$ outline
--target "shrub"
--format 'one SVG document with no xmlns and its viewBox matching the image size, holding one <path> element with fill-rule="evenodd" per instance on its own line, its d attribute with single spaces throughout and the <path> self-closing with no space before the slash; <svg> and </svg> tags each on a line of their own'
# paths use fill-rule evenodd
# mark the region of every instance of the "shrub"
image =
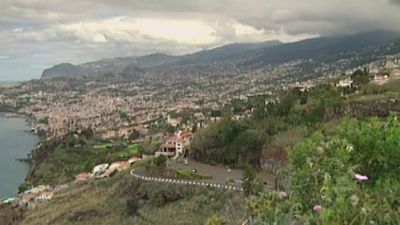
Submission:
<svg viewBox="0 0 400 225">
<path fill-rule="evenodd" d="M 225 220 L 221 217 L 217 215 L 214 215 L 209 218 L 207 220 L 205 224 L 206 225 L 224 225 L 226 224 Z"/>
<path fill-rule="evenodd" d="M 282 201 L 273 196 L 267 195 L 254 197 L 250 202 L 250 209 L 255 218 L 264 221 L 268 224 L 279 224 L 283 221 L 307 222 L 309 224 L 396 224 L 400 219 L 400 202 L 396 196 L 400 196 L 400 169 L 398 165 L 400 154 L 400 124 L 395 117 L 391 117 L 387 121 L 383 122 L 377 119 L 371 119 L 364 121 L 353 119 L 345 119 L 334 134 L 328 136 L 320 132 L 316 132 L 308 139 L 294 146 L 289 152 L 289 157 L 291 172 L 291 195 L 289 199 Z M 356 173 L 367 177 L 360 176 L 355 177 Z M 362 181 L 359 177 L 368 179 Z"/>
</svg>

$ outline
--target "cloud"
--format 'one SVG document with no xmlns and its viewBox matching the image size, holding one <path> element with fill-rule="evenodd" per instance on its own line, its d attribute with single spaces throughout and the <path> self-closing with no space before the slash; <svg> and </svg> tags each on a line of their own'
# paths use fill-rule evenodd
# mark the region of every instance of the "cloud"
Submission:
<svg viewBox="0 0 400 225">
<path fill-rule="evenodd" d="M 36 77 L 41 74 L 39 70 L 29 70 L 25 68 L 40 68 L 60 62 L 70 62 L 77 63 L 104 58 L 120 56 L 139 55 L 155 52 L 162 52 L 172 54 L 182 54 L 234 42 L 255 42 L 276 39 L 288 42 L 319 36 L 343 33 L 350 33 L 378 29 L 387 29 L 400 30 L 400 7 L 396 7 L 400 0 L 306 0 L 300 1 L 278 0 L 192 0 L 188 1 L 180 0 L 110 0 L 2 0 L 0 11 L 0 51 L 2 56 L 13 56 L 7 59 L 0 59 L 8 62 L 0 64 L 0 77 L 5 70 L 8 74 L 13 71 L 21 77 L 34 73 Z M 23 67 L 16 65 L 28 65 Z"/>
<path fill-rule="evenodd" d="M 196 47 L 207 47 L 237 41 L 245 41 L 250 42 L 263 41 L 273 39 L 296 39 L 296 37 L 287 38 L 288 35 L 282 30 L 275 32 L 268 32 L 263 29 L 259 29 L 227 18 L 216 21 L 203 20 L 196 18 L 169 18 L 147 17 L 136 18 L 125 16 L 100 20 L 84 21 L 75 23 L 57 24 L 42 28 L 30 29 L 17 28 L 0 33 L 0 39 L 10 40 L 40 42 L 68 42 L 88 44 L 133 43 L 173 43 Z"/>
<path fill-rule="evenodd" d="M 0 60 L 7 60 L 11 59 L 11 56 L 5 55 L 0 55 Z"/>
</svg>

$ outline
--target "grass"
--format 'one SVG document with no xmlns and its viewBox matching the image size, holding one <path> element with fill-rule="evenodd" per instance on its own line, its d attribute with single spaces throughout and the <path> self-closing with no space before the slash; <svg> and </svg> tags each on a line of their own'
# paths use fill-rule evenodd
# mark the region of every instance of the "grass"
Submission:
<svg viewBox="0 0 400 225">
<path fill-rule="evenodd" d="M 123 151 L 117 152 L 115 153 L 117 157 L 130 157 L 134 155 L 137 155 L 139 151 L 139 146 L 137 144 L 133 144 L 131 145 L 130 145 L 125 149 Z"/>
<path fill-rule="evenodd" d="M 224 191 L 208 188 L 200 188 L 189 186 L 162 185 L 138 181 L 126 173 L 122 173 L 108 179 L 93 181 L 87 184 L 79 185 L 70 188 L 65 192 L 56 195 L 53 201 L 48 204 L 27 212 L 20 225 L 42 225 L 46 224 L 67 225 L 103 225 L 126 224 L 161 224 L 165 225 L 174 224 L 204 224 L 209 217 L 215 214 L 221 215 L 226 221 L 232 221 L 232 224 L 240 224 L 243 220 L 245 216 L 245 201 L 243 196 L 234 192 Z M 127 200 L 133 197 L 138 200 L 138 208 L 137 215 L 127 215 Z M 170 195 L 172 192 L 176 194 L 177 198 L 164 200 L 161 205 L 155 205 L 153 199 L 157 199 L 160 193 Z"/>
<path fill-rule="evenodd" d="M 97 145 L 93 146 L 93 148 L 98 149 L 107 149 L 112 147 L 114 145 L 111 143 L 107 143 L 105 144 Z"/>
<path fill-rule="evenodd" d="M 117 161 L 126 161 L 131 157 L 137 155 L 139 150 L 139 145 L 131 145 L 127 146 L 121 145 L 106 144 L 96 145 L 96 143 L 88 143 L 80 145 L 68 145 L 63 141 L 52 149 L 46 157 L 45 159 L 37 163 L 33 163 L 28 176 L 28 181 L 34 185 L 49 184 L 56 184 L 65 183 L 73 180 L 78 173 L 91 171 L 95 165 L 103 163 L 111 163 Z"/>
<path fill-rule="evenodd" d="M 279 133 L 273 136 L 272 136 L 270 144 L 271 146 L 282 147 L 289 147 L 299 142 L 304 139 L 304 138 L 308 133 L 309 132 L 307 128 L 308 127 L 294 127 L 287 130 L 279 132 Z"/>
<path fill-rule="evenodd" d="M 196 173 L 192 172 L 191 170 L 181 169 L 177 169 L 176 172 L 177 178 L 179 178 L 191 180 L 208 180 L 213 178 L 210 176 L 206 176 Z"/>
</svg>

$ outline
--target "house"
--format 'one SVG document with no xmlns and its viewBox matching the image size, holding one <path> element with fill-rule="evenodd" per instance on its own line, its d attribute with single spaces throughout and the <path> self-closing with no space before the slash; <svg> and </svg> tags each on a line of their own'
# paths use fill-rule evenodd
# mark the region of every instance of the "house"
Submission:
<svg viewBox="0 0 400 225">
<path fill-rule="evenodd" d="M 195 114 L 194 112 L 194 117 L 199 120 L 205 120 L 205 115 L 201 112 L 196 112 Z"/>
<path fill-rule="evenodd" d="M 51 188 L 50 186 L 44 185 L 38 185 L 40 186 L 35 187 L 30 190 L 26 191 L 25 193 L 37 194 L 41 192 L 43 192 L 47 190 L 50 190 Z"/>
<path fill-rule="evenodd" d="M 372 81 L 370 82 L 378 85 L 382 85 L 388 82 L 389 79 L 387 75 L 383 76 L 379 75 L 375 75 Z"/>
<path fill-rule="evenodd" d="M 118 170 L 116 171 L 121 171 L 129 169 L 130 165 L 129 162 L 123 161 L 117 161 L 119 162 L 115 162 L 110 165 L 109 170 L 111 171 Z"/>
<path fill-rule="evenodd" d="M 175 139 L 169 138 L 162 146 L 161 144 L 160 150 L 155 153 L 155 156 L 158 157 L 158 156 L 162 155 L 170 157 L 174 156 L 176 151 L 176 143 Z"/>
<path fill-rule="evenodd" d="M 347 88 L 351 88 L 352 87 L 354 82 L 351 78 L 347 78 L 347 79 L 340 80 L 338 84 L 336 85 L 339 87 Z"/>
<path fill-rule="evenodd" d="M 244 95 L 240 95 L 239 99 L 244 101 L 248 101 L 248 97 Z"/>
<path fill-rule="evenodd" d="M 34 200 L 36 196 L 32 194 L 24 194 L 21 199 L 21 203 L 24 204 L 25 204 Z"/>
<path fill-rule="evenodd" d="M 35 198 L 35 202 L 36 201 L 42 202 L 51 200 L 54 196 L 54 192 L 46 191 L 44 192 L 43 192 L 38 196 Z"/>
<path fill-rule="evenodd" d="M 92 174 L 93 172 L 93 175 L 105 173 L 104 172 L 108 169 L 109 165 L 108 163 L 103 163 L 105 164 L 100 164 L 95 166 L 93 169 Z"/>
<path fill-rule="evenodd" d="M 162 145 L 160 149 L 155 155 L 157 157 L 161 155 L 163 155 L 169 157 L 173 157 L 173 156 L 177 157 L 186 153 L 189 148 L 191 141 L 193 137 L 193 134 L 189 132 L 177 132 L 175 136 L 168 138 L 166 142 Z"/>
<path fill-rule="evenodd" d="M 59 184 L 61 185 L 56 185 L 58 186 L 54 187 L 53 191 L 56 193 L 64 190 L 69 187 L 69 184 Z"/>
<path fill-rule="evenodd" d="M 93 174 L 89 173 L 81 173 L 75 176 L 75 182 L 87 181 L 88 180 L 92 178 L 93 176 Z"/>
<path fill-rule="evenodd" d="M 182 118 L 178 117 L 180 118 L 171 118 L 171 117 L 169 114 L 167 117 L 167 123 L 174 127 L 176 127 L 182 122 Z"/>
</svg>

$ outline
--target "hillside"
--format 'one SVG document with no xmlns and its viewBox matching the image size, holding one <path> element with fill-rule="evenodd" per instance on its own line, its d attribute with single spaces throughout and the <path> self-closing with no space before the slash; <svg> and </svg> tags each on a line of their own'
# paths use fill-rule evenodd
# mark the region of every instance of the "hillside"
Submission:
<svg viewBox="0 0 400 225">
<path fill-rule="evenodd" d="M 204 224 L 207 219 L 215 214 L 222 215 L 225 220 L 237 224 L 244 220 L 244 199 L 242 196 L 232 192 L 222 192 L 211 189 L 188 187 L 172 185 L 158 185 L 139 181 L 129 175 L 128 173 L 124 173 L 105 180 L 93 181 L 86 184 L 78 184 L 71 187 L 64 192 L 56 194 L 55 198 L 49 203 L 30 211 L 25 211 L 23 219 L 17 224 L 24 225 L 67 224 L 103 225 L 126 224 L 161 224 L 165 225 L 186 224 Z M 0 223 L 2 217 L 0 213 Z"/>
<path fill-rule="evenodd" d="M 282 63 L 293 60 L 304 59 L 317 59 L 325 56 L 334 57 L 339 54 L 344 58 L 348 53 L 358 51 L 364 48 L 383 45 L 400 40 L 400 33 L 388 31 L 374 31 L 372 32 L 358 33 L 353 35 L 325 37 L 310 39 L 293 43 L 286 44 L 281 46 L 274 47 L 267 49 L 262 49 L 255 58 L 250 61 L 257 65 L 260 61 L 265 64 Z"/>
<path fill-rule="evenodd" d="M 282 76 L 289 76 L 296 77 L 321 75 L 321 72 L 333 72 L 353 68 L 378 59 L 383 56 L 400 53 L 400 33 L 389 31 L 374 31 L 342 36 L 321 37 L 285 44 L 275 41 L 259 43 L 243 43 L 231 44 L 182 56 L 173 56 L 162 54 L 155 54 L 139 57 L 132 57 L 109 59 L 79 65 L 61 64 L 48 69 L 43 72 L 42 78 L 67 77 L 106 75 L 119 75 L 132 78 L 148 73 L 157 74 L 181 74 L 185 75 L 196 74 L 212 75 L 221 72 L 234 74 L 238 73 L 249 73 L 260 68 L 270 73 L 276 67 L 280 65 L 292 71 L 287 74 L 282 73 Z"/>
</svg>

